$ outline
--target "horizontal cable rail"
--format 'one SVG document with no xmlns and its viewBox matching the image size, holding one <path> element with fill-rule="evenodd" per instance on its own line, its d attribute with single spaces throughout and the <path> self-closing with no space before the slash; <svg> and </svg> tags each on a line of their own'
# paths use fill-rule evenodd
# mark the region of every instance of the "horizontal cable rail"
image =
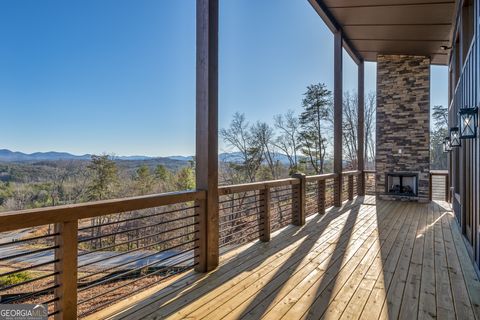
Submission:
<svg viewBox="0 0 480 320">
<path fill-rule="evenodd" d="M 259 238 L 262 234 L 264 230 L 264 223 L 262 215 L 265 209 L 265 207 L 261 200 L 260 190 L 263 190 L 265 184 L 257 183 L 254 185 L 261 189 L 255 189 L 245 188 L 245 185 L 239 185 L 240 188 L 235 188 L 238 186 L 232 186 L 227 193 L 219 192 L 219 245 L 222 250 L 227 250 L 239 245 Z M 244 190 L 237 192 L 235 190 Z M 219 191 L 223 188 L 222 186 Z"/>
<path fill-rule="evenodd" d="M 51 316 L 55 314 L 61 317 L 84 317 L 117 303 L 140 291 L 159 284 L 171 277 L 197 267 L 202 262 L 205 233 L 206 191 L 186 191 L 46 208 L 9 212 L 0 216 L 0 302 L 5 303 L 45 303 Z M 292 178 L 219 187 L 218 238 L 220 253 L 252 241 L 269 241 L 272 233 L 291 225 L 303 225 L 307 216 L 321 214 L 334 205 L 337 174 L 323 174 L 312 176 L 296 174 Z M 343 200 L 351 199 L 357 195 L 357 183 L 362 176 L 360 171 L 349 171 L 342 174 L 342 188 Z"/>
<path fill-rule="evenodd" d="M 205 191 L 186 191 L 47 208 L 11 212 L 0 215 L 0 303 L 40 303 L 47 304 L 49 316 L 57 315 L 66 318 L 86 316 L 124 299 L 137 292 L 157 284 L 172 276 L 193 268 L 198 264 L 200 254 L 199 245 L 201 216 L 204 214 Z"/>
<path fill-rule="evenodd" d="M 2 243 L 0 247 L 0 295 L 2 304 L 18 304 L 22 303 L 35 304 L 46 304 L 49 314 L 52 316 L 55 310 L 54 304 L 56 301 L 54 292 L 58 287 L 55 281 L 58 272 L 55 268 L 55 264 L 59 261 L 55 256 L 55 252 L 59 247 L 55 240 L 58 235 L 51 224 L 25 229 L 16 232 L 0 233 Z"/>
</svg>

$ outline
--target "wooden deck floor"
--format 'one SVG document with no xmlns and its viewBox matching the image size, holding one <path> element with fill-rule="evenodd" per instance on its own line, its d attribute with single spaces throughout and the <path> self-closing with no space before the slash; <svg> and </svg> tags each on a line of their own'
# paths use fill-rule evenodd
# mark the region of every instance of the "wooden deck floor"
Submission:
<svg viewBox="0 0 480 320">
<path fill-rule="evenodd" d="M 203 275 L 191 272 L 172 279 L 165 284 L 124 302 L 134 306 L 114 315 L 114 319 L 284 319 L 423 319 L 427 318 L 450 319 L 480 319 L 480 283 L 475 272 L 448 204 L 443 202 L 433 202 L 429 204 L 383 201 L 376 203 L 373 197 L 358 199 L 341 209 L 333 209 L 323 216 L 313 216 L 304 227 L 290 227 L 274 236 L 270 243 L 254 243 L 223 255 L 220 268 L 209 274 Z M 96 319 L 105 317 L 119 306 L 92 316 Z"/>
</svg>

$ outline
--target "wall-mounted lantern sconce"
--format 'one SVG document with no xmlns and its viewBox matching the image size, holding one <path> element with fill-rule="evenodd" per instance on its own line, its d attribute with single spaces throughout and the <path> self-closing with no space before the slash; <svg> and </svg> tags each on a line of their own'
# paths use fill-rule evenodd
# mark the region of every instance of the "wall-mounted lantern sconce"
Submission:
<svg viewBox="0 0 480 320">
<path fill-rule="evenodd" d="M 460 147 L 461 145 L 460 135 L 459 128 L 457 127 L 453 127 L 451 128 L 450 129 L 450 141 L 451 147 Z"/>
<path fill-rule="evenodd" d="M 443 152 L 447 153 L 448 152 L 452 151 L 451 140 L 450 142 L 450 137 L 445 137 L 443 144 Z"/>
<path fill-rule="evenodd" d="M 459 110 L 460 128 L 460 139 L 472 139 L 476 138 L 478 118 L 478 108 L 477 107 L 473 108 L 462 108 Z"/>
</svg>

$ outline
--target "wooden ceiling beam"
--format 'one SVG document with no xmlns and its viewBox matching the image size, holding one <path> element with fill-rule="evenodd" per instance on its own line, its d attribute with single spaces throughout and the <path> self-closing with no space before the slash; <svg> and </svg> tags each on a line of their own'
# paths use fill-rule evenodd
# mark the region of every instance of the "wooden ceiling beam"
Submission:
<svg viewBox="0 0 480 320">
<path fill-rule="evenodd" d="M 322 19 L 330 30 L 334 34 L 338 32 L 344 33 L 340 24 L 336 21 L 334 17 L 323 2 L 322 0 L 308 0 L 317 13 Z M 361 63 L 363 60 L 361 56 L 356 49 L 350 42 L 347 38 L 343 37 L 343 47 L 357 65 Z"/>
</svg>

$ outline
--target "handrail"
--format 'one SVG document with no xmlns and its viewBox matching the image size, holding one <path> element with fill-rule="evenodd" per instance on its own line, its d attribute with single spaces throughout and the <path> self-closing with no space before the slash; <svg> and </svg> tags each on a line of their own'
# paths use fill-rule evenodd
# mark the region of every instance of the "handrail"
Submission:
<svg viewBox="0 0 480 320">
<path fill-rule="evenodd" d="M 0 215 L 0 232 L 4 232 L 50 224 L 58 223 L 96 217 L 111 214 L 144 209 L 186 202 L 198 200 L 204 200 L 206 196 L 206 191 L 190 190 L 184 191 L 125 198 L 84 203 L 80 204 L 66 205 L 54 207 L 41 208 L 7 212 Z"/>
<path fill-rule="evenodd" d="M 319 181 L 324 180 L 337 178 L 336 177 L 339 175 L 335 173 L 329 173 L 327 174 L 322 174 L 318 175 L 308 176 L 306 178 L 307 181 Z"/>
<path fill-rule="evenodd" d="M 342 172 L 342 175 L 345 176 L 352 176 L 361 174 L 362 172 L 358 170 L 353 170 L 351 171 L 346 171 Z"/>
<path fill-rule="evenodd" d="M 376 173 L 376 170 L 372 170 L 371 169 L 367 170 L 363 170 L 364 173 Z"/>
<path fill-rule="evenodd" d="M 220 196 L 225 195 L 236 193 L 243 192 L 258 190 L 263 190 L 269 188 L 279 187 L 284 186 L 295 185 L 300 184 L 300 180 L 297 178 L 286 178 L 288 179 L 275 180 L 250 183 L 225 186 L 219 187 L 218 192 Z"/>
<path fill-rule="evenodd" d="M 430 170 L 430 174 L 432 175 L 447 176 L 449 174 L 448 170 Z"/>
</svg>

